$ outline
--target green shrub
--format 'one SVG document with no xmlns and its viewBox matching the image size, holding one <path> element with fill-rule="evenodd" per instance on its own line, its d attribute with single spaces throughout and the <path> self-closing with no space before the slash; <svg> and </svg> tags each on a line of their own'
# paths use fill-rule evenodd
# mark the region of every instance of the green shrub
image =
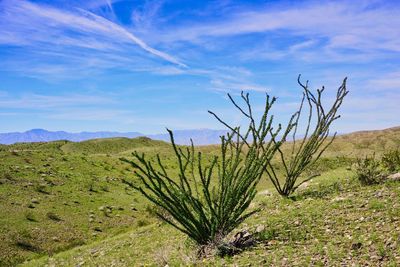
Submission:
<svg viewBox="0 0 400 267">
<path fill-rule="evenodd" d="M 149 225 L 149 221 L 142 219 L 141 219 L 137 221 L 137 226 L 139 227 L 143 227 Z"/>
<path fill-rule="evenodd" d="M 392 150 L 383 154 L 381 161 L 384 168 L 386 168 L 389 172 L 393 172 L 400 171 L 400 150 L 396 149 L 398 150 Z"/>
<path fill-rule="evenodd" d="M 54 221 L 62 221 L 61 217 L 55 213 L 53 212 L 48 212 L 46 215 L 48 218 Z"/>
<path fill-rule="evenodd" d="M 25 214 L 25 218 L 29 221 L 33 222 L 37 222 L 37 220 L 33 213 L 32 212 L 28 212 Z"/>
<path fill-rule="evenodd" d="M 35 190 L 40 193 L 49 195 L 51 193 L 48 190 L 46 185 L 42 184 L 38 184 L 35 186 Z"/>
<path fill-rule="evenodd" d="M 383 179 L 382 171 L 381 170 L 379 161 L 375 159 L 375 158 L 374 154 L 373 156 L 367 156 L 364 158 L 358 158 L 355 164 L 356 178 L 360 181 L 362 185 L 370 185 L 380 183 Z"/>
</svg>

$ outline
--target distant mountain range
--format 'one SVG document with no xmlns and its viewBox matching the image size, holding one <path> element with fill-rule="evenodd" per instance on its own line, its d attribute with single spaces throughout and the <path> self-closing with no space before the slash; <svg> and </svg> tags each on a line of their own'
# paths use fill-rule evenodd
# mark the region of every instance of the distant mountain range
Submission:
<svg viewBox="0 0 400 267">
<path fill-rule="evenodd" d="M 76 142 L 100 138 L 124 137 L 133 138 L 141 136 L 146 136 L 155 140 L 170 141 L 168 133 L 162 134 L 147 135 L 137 132 L 109 132 L 105 131 L 97 132 L 89 132 L 71 133 L 63 131 L 49 131 L 42 129 L 33 129 L 25 132 L 20 132 L 0 133 L 0 144 L 11 144 L 21 142 L 44 142 L 60 140 L 67 140 Z M 220 142 L 220 136 L 227 132 L 223 130 L 199 129 L 195 129 L 193 130 L 180 130 L 174 131 L 174 138 L 177 144 L 190 144 L 190 139 L 192 139 L 195 145 L 201 145 L 216 144 Z"/>
</svg>

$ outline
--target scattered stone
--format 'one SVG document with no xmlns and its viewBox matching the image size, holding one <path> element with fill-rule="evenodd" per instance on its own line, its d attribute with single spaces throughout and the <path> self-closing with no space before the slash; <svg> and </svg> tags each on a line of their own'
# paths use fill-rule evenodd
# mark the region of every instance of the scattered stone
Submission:
<svg viewBox="0 0 400 267">
<path fill-rule="evenodd" d="M 273 194 L 268 190 L 264 190 L 260 192 L 257 194 L 266 196 L 270 196 Z"/>
<path fill-rule="evenodd" d="M 387 179 L 389 180 L 396 181 L 400 181 L 400 171 L 399 173 L 395 173 L 388 176 Z"/>
<path fill-rule="evenodd" d="M 265 230 L 265 226 L 263 225 L 258 225 L 255 231 L 256 233 L 260 233 L 264 231 Z"/>
<path fill-rule="evenodd" d="M 307 182 L 305 182 L 298 187 L 298 190 L 301 191 L 302 191 L 309 187 L 310 183 L 312 180 L 311 180 Z"/>
<path fill-rule="evenodd" d="M 374 194 L 375 196 L 376 197 L 381 198 L 383 195 L 382 191 L 378 191 Z"/>
<path fill-rule="evenodd" d="M 34 197 L 31 201 L 31 203 L 35 204 L 39 204 L 39 200 L 35 198 Z"/>
<path fill-rule="evenodd" d="M 345 199 L 347 198 L 338 196 L 334 198 L 330 201 L 333 202 L 337 202 L 347 200 Z"/>
</svg>

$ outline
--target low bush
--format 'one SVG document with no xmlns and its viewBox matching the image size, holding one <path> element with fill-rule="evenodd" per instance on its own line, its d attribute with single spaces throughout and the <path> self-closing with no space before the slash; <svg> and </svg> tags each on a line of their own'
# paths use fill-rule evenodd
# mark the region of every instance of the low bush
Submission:
<svg viewBox="0 0 400 267">
<path fill-rule="evenodd" d="M 382 166 L 390 172 L 392 173 L 398 171 L 400 171 L 400 150 L 396 149 L 398 150 L 392 150 L 387 152 L 383 154 L 381 161 L 382 162 Z"/>
<path fill-rule="evenodd" d="M 53 212 L 48 212 L 46 215 L 48 218 L 54 221 L 62 221 L 61 217 L 55 213 Z"/>
<path fill-rule="evenodd" d="M 357 179 L 361 182 L 362 185 L 370 185 L 379 183 L 383 181 L 383 177 L 382 170 L 380 166 L 380 161 L 376 160 L 374 155 L 372 156 L 367 156 L 364 158 L 358 158 L 355 164 L 355 170 Z"/>
</svg>

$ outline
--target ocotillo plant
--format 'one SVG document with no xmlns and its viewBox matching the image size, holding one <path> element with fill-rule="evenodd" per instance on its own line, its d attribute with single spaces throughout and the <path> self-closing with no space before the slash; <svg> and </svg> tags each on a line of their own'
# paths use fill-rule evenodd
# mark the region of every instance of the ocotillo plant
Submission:
<svg viewBox="0 0 400 267">
<path fill-rule="evenodd" d="M 325 89 L 317 89 L 316 95 L 311 92 L 308 85 L 308 81 L 304 84 L 300 81 L 301 76 L 299 74 L 298 79 L 298 83 L 303 89 L 303 97 L 299 109 L 296 113 L 295 125 L 292 131 L 292 141 L 290 154 L 287 155 L 278 147 L 278 154 L 284 170 L 283 185 L 281 183 L 280 177 L 275 170 L 274 166 L 271 162 L 267 162 L 266 172 L 271 181 L 280 195 L 287 197 L 291 195 L 300 185 L 314 178 L 317 174 L 312 175 L 297 183 L 297 181 L 306 168 L 313 164 L 319 159 L 322 154 L 335 139 L 336 131 L 328 141 L 327 139 L 330 135 L 330 125 L 341 116 L 336 114 L 342 104 L 344 98 L 348 93 L 346 86 L 346 82 L 347 78 L 344 79 L 341 85 L 337 90 L 335 100 L 327 112 L 322 102 L 322 95 Z M 300 140 L 296 140 L 296 136 L 301 116 L 304 109 L 304 102 L 308 107 L 307 123 L 304 136 Z"/>
<path fill-rule="evenodd" d="M 229 95 L 233 102 L 250 121 L 247 130 L 242 133 L 239 127 L 232 128 L 226 136 L 221 136 L 220 153 L 209 161 L 205 160 L 201 152 L 196 152 L 193 144 L 188 147 L 176 146 L 172 131 L 168 130 L 178 166 L 179 175 L 174 177 L 169 174 L 163 164 L 161 157 L 157 154 L 157 163 L 155 164 L 148 160 L 144 154 L 133 153 L 134 160 L 122 159 L 126 162 L 130 163 L 139 179 L 139 184 L 129 183 L 149 200 L 166 211 L 170 216 L 158 214 L 162 219 L 180 231 L 184 233 L 199 245 L 219 245 L 227 235 L 244 220 L 253 214 L 256 210 L 246 212 L 256 193 L 256 187 L 267 164 L 281 145 L 276 139 L 281 127 L 274 130 L 272 126 L 273 117 L 268 114 L 275 99 L 270 100 L 267 95 L 264 113 L 257 126 L 252 114 L 249 97 L 242 94 L 242 98 L 247 102 L 248 112 L 246 112 L 237 105 Z M 283 135 L 288 134 L 293 126 L 294 116 Z M 249 140 L 249 136 L 253 136 L 251 142 Z M 218 118 L 214 113 L 210 112 Z"/>
</svg>

